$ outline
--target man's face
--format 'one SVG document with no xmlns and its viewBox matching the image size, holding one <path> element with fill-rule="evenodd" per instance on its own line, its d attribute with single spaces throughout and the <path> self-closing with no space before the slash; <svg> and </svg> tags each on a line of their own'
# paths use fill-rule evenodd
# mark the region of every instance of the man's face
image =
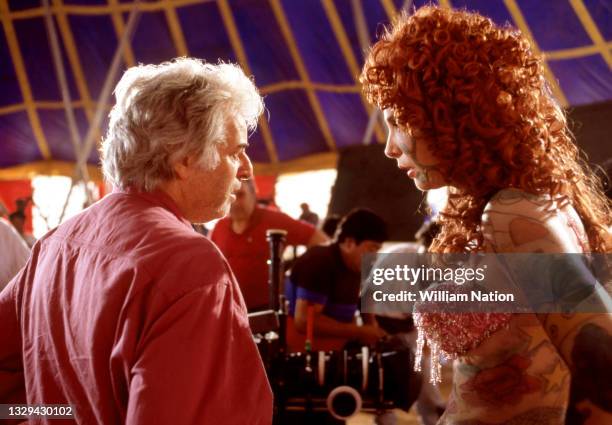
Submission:
<svg viewBox="0 0 612 425">
<path fill-rule="evenodd" d="M 346 256 L 347 262 L 346 266 L 351 270 L 355 272 L 361 272 L 361 261 L 364 254 L 378 252 L 382 246 L 381 242 L 369 240 L 364 240 L 357 244 L 354 239 L 348 238 L 343 241 L 344 249 Z"/>
<path fill-rule="evenodd" d="M 244 123 L 229 119 L 226 127 L 225 142 L 218 146 L 220 161 L 213 169 L 203 169 L 196 160 L 189 166 L 183 187 L 186 192 L 189 206 L 185 212 L 188 220 L 195 223 L 202 223 L 225 216 L 229 211 L 231 203 L 236 199 L 235 193 L 240 189 L 242 179 L 252 178 L 252 166 L 250 160 L 245 151 L 247 146 L 247 129 Z"/>
<path fill-rule="evenodd" d="M 251 182 L 242 182 L 241 186 L 235 194 L 236 199 L 232 204 L 230 210 L 230 215 L 231 219 L 240 221 L 249 220 L 255 208 L 256 202 L 256 195 Z"/>
<path fill-rule="evenodd" d="M 400 129 L 395 120 L 391 109 L 384 109 L 384 115 L 389 131 L 385 151 L 385 155 L 390 158 L 396 159 L 398 168 L 406 171 L 408 177 L 414 180 L 416 187 L 420 190 L 424 191 L 441 187 L 447 185 L 439 169 L 439 161 L 429 149 L 426 142 L 422 139 L 414 138 Z"/>
</svg>

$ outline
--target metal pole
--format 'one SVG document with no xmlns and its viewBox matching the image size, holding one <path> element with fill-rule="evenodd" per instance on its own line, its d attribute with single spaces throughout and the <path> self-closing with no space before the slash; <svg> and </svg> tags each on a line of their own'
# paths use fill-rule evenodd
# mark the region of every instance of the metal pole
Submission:
<svg viewBox="0 0 612 425">
<path fill-rule="evenodd" d="M 409 10 L 412 6 L 412 0 L 405 0 L 404 2 L 401 10 L 405 11 L 406 13 L 411 14 L 410 10 Z"/>
<path fill-rule="evenodd" d="M 370 115 L 369 119 L 362 141 L 362 145 L 367 145 L 371 144 L 372 137 L 377 120 L 380 114 L 380 110 L 374 106 Z M 382 126 L 385 128 L 387 126 Z"/>
<path fill-rule="evenodd" d="M 365 16 L 361 2 L 361 0 L 351 0 L 353 15 L 361 48 L 364 56 L 370 44 L 370 40 Z M 369 145 L 371 142 L 372 136 L 377 120 L 382 117 L 381 111 L 377 108 L 373 108 L 362 140 L 362 145 Z M 401 10 L 408 12 L 412 5 L 412 0 L 405 0 L 402 6 Z M 387 128 L 383 121 L 383 128 Z"/>
<path fill-rule="evenodd" d="M 137 24 L 140 13 L 139 7 L 135 7 L 131 11 L 123 34 L 120 40 L 104 83 L 98 102 L 94 116 L 87 133 L 84 144 L 78 154 L 76 160 L 75 171 L 86 164 L 88 156 L 93 148 L 95 141 L 95 136 L 104 117 L 106 110 L 106 106 L 109 101 L 119 68 L 121 64 L 123 52 L 131 39 Z M 67 197 L 60 219 L 60 224 L 63 218 L 69 197 Z M 137 6 L 138 0 L 133 3 Z"/>
<path fill-rule="evenodd" d="M 361 1 L 362 0 L 351 0 L 352 9 L 359 42 L 364 59 L 371 42 L 369 35 L 365 16 Z M 380 111 L 378 108 L 374 107 L 371 112 L 362 141 L 362 145 L 369 145 L 371 142 L 376 123 L 380 115 Z M 384 124 L 382 128 L 387 128 Z"/>
<path fill-rule="evenodd" d="M 64 218 L 68 203 L 73 191 L 76 181 L 73 176 L 71 180 L 71 185 L 62 208 L 62 210 L 58 221 L 58 225 L 62 223 L 63 218 Z"/>
<path fill-rule="evenodd" d="M 352 10 L 358 38 L 362 53 L 365 60 L 366 50 L 370 45 L 371 41 L 370 39 L 364 12 L 362 5 L 361 0 L 351 0 Z"/>
<path fill-rule="evenodd" d="M 70 139 L 72 143 L 75 156 L 78 155 L 80 144 L 80 138 L 73 109 L 71 103 L 71 99 L 66 77 L 65 69 L 63 63 L 56 29 L 50 9 L 49 0 L 43 0 L 43 5 L 45 12 L 45 22 L 47 31 L 55 69 L 57 75 L 58 83 L 61 93 L 66 117 L 70 134 Z M 84 165 L 77 170 L 77 176 L 86 183 L 90 180 L 86 165 Z M 90 203 L 92 199 L 92 195 L 85 184 L 87 198 Z"/>
<path fill-rule="evenodd" d="M 114 56 L 99 98 L 97 108 L 95 112 L 94 118 L 90 126 L 83 146 L 77 159 L 77 166 L 85 164 L 88 156 L 93 148 L 95 142 L 94 138 L 106 111 L 106 107 L 112 93 L 113 86 L 115 82 L 117 73 L 121 64 L 123 51 L 129 42 L 134 31 L 141 11 L 135 6 L 130 13 L 126 27 Z"/>
</svg>

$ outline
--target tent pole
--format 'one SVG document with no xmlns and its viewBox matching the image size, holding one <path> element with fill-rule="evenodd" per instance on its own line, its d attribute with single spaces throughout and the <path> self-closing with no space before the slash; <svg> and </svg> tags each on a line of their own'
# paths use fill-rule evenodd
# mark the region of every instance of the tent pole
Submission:
<svg viewBox="0 0 612 425">
<path fill-rule="evenodd" d="M 413 1 L 411 0 L 405 0 L 402 6 L 402 10 L 406 12 L 406 13 L 410 15 L 411 13 L 409 9 L 412 7 Z"/>
<path fill-rule="evenodd" d="M 374 107 L 371 112 L 367 126 L 362 140 L 362 145 L 367 145 L 371 144 L 372 137 L 376 123 L 380 114 L 380 110 L 376 107 Z"/>
<path fill-rule="evenodd" d="M 363 56 L 365 54 L 370 45 L 370 39 L 364 12 L 362 5 L 361 0 L 351 0 L 351 4 L 353 12 L 353 16 L 361 49 Z M 371 142 L 373 133 L 378 119 L 380 115 L 380 111 L 377 107 L 373 107 L 371 111 L 368 123 L 362 139 L 362 145 L 369 145 Z M 383 129 L 387 127 L 383 125 Z"/>
<path fill-rule="evenodd" d="M 67 195 L 64 203 L 62 209 L 57 225 L 61 224 L 65 215 L 65 214 L 69 200 L 71 196 L 76 182 L 74 177 L 71 179 L 71 183 L 69 191 Z"/>
<path fill-rule="evenodd" d="M 45 12 L 45 23 L 48 35 L 51 50 L 59 87 L 61 92 L 66 118 L 70 133 L 70 137 L 75 155 L 78 155 L 80 143 L 80 138 L 73 109 L 71 103 L 71 99 L 66 77 L 64 65 L 61 57 L 61 53 L 56 29 L 50 9 L 49 0 L 43 0 L 43 5 Z M 79 168 L 77 177 L 81 179 L 86 183 L 90 180 L 87 168 L 84 164 L 83 166 Z M 85 183 L 87 199 L 91 204 L 92 198 L 92 194 Z"/>
<path fill-rule="evenodd" d="M 370 40 L 365 17 L 361 2 L 361 0 L 351 0 L 352 9 L 358 37 L 362 51 L 365 54 L 370 44 Z M 362 140 L 362 145 L 369 145 L 371 142 L 372 136 L 376 122 L 379 118 L 382 118 L 381 111 L 377 108 L 373 108 Z M 412 0 L 405 0 L 401 10 L 408 12 L 412 5 Z M 383 127 L 386 128 L 386 126 L 383 121 Z"/>
<path fill-rule="evenodd" d="M 78 153 L 76 160 L 75 172 L 86 164 L 87 158 L 94 146 L 96 134 L 104 117 L 110 97 L 122 59 L 123 52 L 131 39 L 140 15 L 140 11 L 138 7 L 134 7 L 131 11 L 124 31 L 118 45 L 99 97 L 97 106 L 94 117 L 89 127 L 84 144 Z M 74 182 L 73 182 L 69 195 L 66 199 L 60 220 L 62 222 Z M 137 6 L 140 1 L 137 0 L 133 3 Z"/>
<path fill-rule="evenodd" d="M 80 154 L 77 158 L 77 165 L 85 164 L 88 156 L 93 148 L 95 141 L 94 139 L 96 132 L 99 128 L 104 116 L 108 102 L 112 93 L 113 85 L 115 82 L 118 71 L 121 64 L 123 52 L 129 41 L 130 41 L 140 15 L 140 11 L 136 6 L 130 13 L 125 29 L 123 33 L 109 69 L 99 98 L 97 108 L 95 112 L 94 118 L 88 130 L 84 145 L 81 149 Z M 138 0 L 133 3 L 137 4 Z"/>
<path fill-rule="evenodd" d="M 371 43 L 368 30 L 364 12 L 362 5 L 361 0 L 351 0 L 352 11 L 357 33 L 358 38 L 362 53 L 365 56 L 367 50 Z"/>
</svg>

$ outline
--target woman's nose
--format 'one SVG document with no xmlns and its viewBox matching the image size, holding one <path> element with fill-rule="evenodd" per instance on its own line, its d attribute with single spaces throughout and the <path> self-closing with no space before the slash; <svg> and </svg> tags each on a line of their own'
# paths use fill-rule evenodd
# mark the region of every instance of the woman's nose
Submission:
<svg viewBox="0 0 612 425">
<path fill-rule="evenodd" d="M 395 143 L 391 135 L 392 134 L 390 134 L 387 139 L 387 140 L 384 152 L 387 157 L 392 158 L 397 158 L 401 155 L 401 151 Z"/>
</svg>

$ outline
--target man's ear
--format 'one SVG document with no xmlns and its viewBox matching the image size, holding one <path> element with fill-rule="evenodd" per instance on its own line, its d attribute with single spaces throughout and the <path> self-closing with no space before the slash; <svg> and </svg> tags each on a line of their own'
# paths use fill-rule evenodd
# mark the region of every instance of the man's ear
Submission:
<svg viewBox="0 0 612 425">
<path fill-rule="evenodd" d="M 195 155 L 187 155 L 181 159 L 174 162 L 172 166 L 176 177 L 180 180 L 185 180 L 189 175 L 196 161 Z"/>
<path fill-rule="evenodd" d="M 353 250 L 356 246 L 355 239 L 351 237 L 346 237 L 341 243 L 342 247 L 346 250 L 350 250 L 349 251 Z"/>
</svg>

